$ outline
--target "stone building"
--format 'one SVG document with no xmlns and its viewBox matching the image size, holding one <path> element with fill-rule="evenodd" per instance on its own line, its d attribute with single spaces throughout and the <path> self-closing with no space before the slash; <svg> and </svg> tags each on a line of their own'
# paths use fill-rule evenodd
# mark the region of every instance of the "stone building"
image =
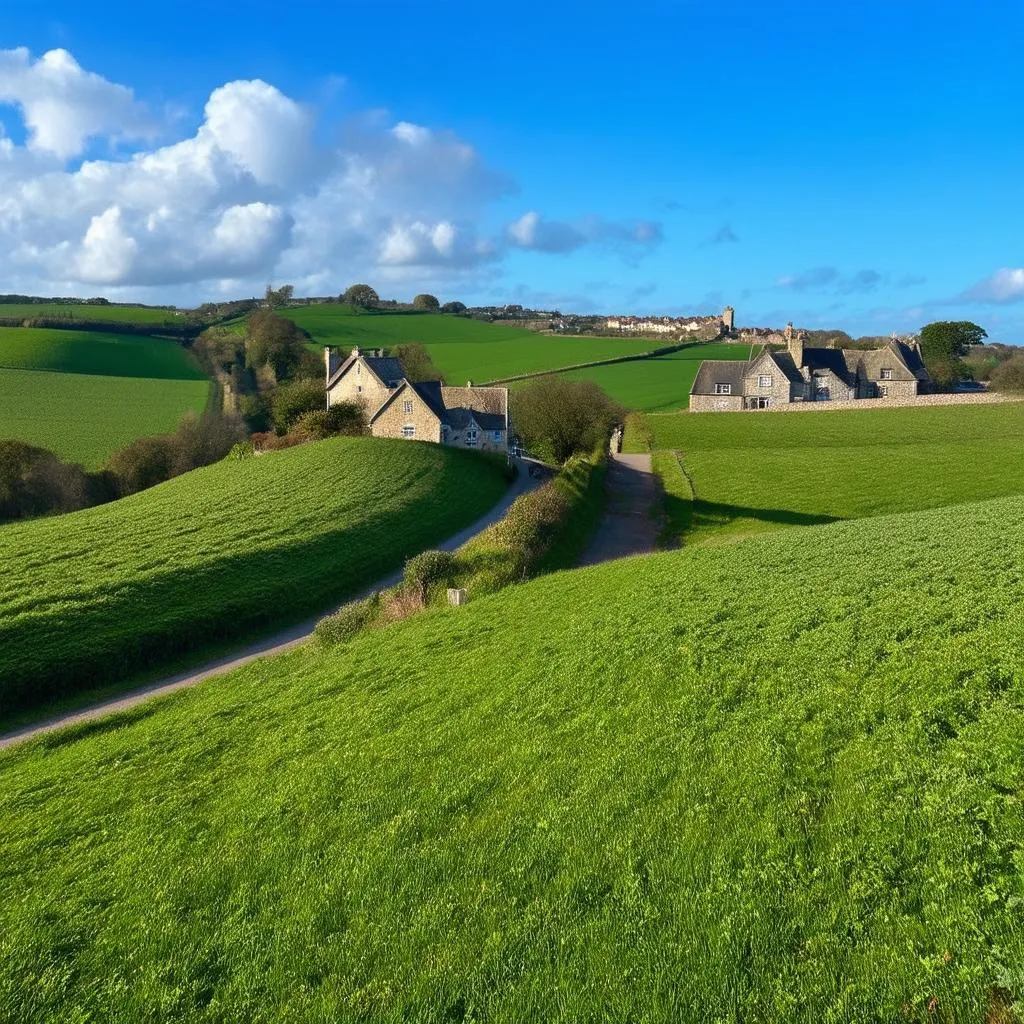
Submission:
<svg viewBox="0 0 1024 1024">
<path fill-rule="evenodd" d="M 377 437 L 402 438 L 476 449 L 507 452 L 509 438 L 508 389 L 501 387 L 447 387 L 438 382 L 411 382 L 405 378 L 401 361 L 383 355 L 377 350 L 367 354 L 355 348 L 345 360 L 338 360 L 336 350 L 326 348 L 325 352 L 327 407 L 342 401 L 355 401 L 363 406 L 371 434 Z"/>
<path fill-rule="evenodd" d="M 690 393 L 690 411 L 734 411 L 764 409 L 781 404 L 811 401 L 845 401 L 873 398 L 907 399 L 916 397 L 930 383 L 917 342 L 908 343 L 894 338 L 885 346 L 871 350 L 805 347 L 804 336 L 788 324 L 784 333 L 786 351 L 771 351 L 766 347 L 749 361 L 707 360 L 701 363 Z"/>
</svg>

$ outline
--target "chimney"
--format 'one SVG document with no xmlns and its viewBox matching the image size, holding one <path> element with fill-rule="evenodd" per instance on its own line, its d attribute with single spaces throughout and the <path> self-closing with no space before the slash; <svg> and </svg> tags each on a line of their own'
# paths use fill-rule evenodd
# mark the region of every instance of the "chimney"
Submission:
<svg viewBox="0 0 1024 1024">
<path fill-rule="evenodd" d="M 325 346 L 324 351 L 326 377 L 328 381 L 339 366 L 339 362 L 336 348 L 329 346 Z"/>
<path fill-rule="evenodd" d="M 804 357 L 804 351 L 803 338 L 801 333 L 794 331 L 792 322 L 788 322 L 786 326 L 784 334 L 787 345 L 787 350 L 791 356 L 796 367 L 799 368 L 803 365 Z"/>
</svg>

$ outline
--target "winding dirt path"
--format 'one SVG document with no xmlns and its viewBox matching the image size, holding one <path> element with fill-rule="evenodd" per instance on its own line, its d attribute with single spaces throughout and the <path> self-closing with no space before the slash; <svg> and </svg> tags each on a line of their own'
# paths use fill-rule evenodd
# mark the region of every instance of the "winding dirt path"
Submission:
<svg viewBox="0 0 1024 1024">
<path fill-rule="evenodd" d="M 210 677 L 238 668 L 258 658 L 276 655 L 292 649 L 308 639 L 318 621 L 333 608 L 314 617 L 227 654 L 174 675 L 159 679 L 145 686 L 87 707 L 40 720 L 0 735 L 0 749 L 58 729 L 104 717 L 133 707 L 149 699 L 195 685 Z M 527 474 L 525 462 L 520 462 L 517 479 L 494 507 L 475 523 L 435 546 L 441 550 L 454 551 L 478 534 L 503 518 L 516 498 L 540 485 L 543 481 Z M 401 581 L 403 570 L 399 569 L 364 590 L 349 597 L 347 601 L 358 600 Z"/>
<path fill-rule="evenodd" d="M 658 483 L 652 471 L 651 454 L 625 454 L 613 452 L 610 457 L 606 478 L 608 503 L 605 514 L 590 544 L 580 561 L 580 565 L 590 565 L 627 556 L 650 552 L 655 549 L 659 532 L 659 525 L 653 514 L 659 496 Z"/>
</svg>

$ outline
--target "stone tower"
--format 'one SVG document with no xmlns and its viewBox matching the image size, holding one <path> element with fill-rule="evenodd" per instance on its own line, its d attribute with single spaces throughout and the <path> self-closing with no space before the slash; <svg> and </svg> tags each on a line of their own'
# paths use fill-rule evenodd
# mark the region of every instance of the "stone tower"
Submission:
<svg viewBox="0 0 1024 1024">
<path fill-rule="evenodd" d="M 724 309 L 721 316 L 725 331 L 731 334 L 734 329 L 734 316 L 735 312 L 731 305 L 727 305 Z"/>
</svg>

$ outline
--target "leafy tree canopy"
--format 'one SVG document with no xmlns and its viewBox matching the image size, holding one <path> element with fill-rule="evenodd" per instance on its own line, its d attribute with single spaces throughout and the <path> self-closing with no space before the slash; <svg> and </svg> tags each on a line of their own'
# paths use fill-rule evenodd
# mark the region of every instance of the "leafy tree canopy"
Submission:
<svg viewBox="0 0 1024 1024">
<path fill-rule="evenodd" d="M 467 308 L 465 304 L 459 301 L 450 301 L 441 306 L 441 312 L 449 314 L 460 314 L 465 312 Z"/>
<path fill-rule="evenodd" d="M 428 351 L 421 342 L 409 342 L 395 346 L 391 353 L 395 357 L 401 361 L 407 379 L 412 382 L 431 381 L 442 381 L 442 376 L 432 362 Z"/>
<path fill-rule="evenodd" d="M 368 284 L 358 283 L 348 287 L 340 297 L 340 301 L 363 309 L 374 309 L 380 304 L 380 298 L 376 291 Z"/>
<path fill-rule="evenodd" d="M 413 304 L 414 308 L 427 311 L 436 312 L 440 310 L 440 304 L 437 297 L 428 293 L 422 293 L 415 296 L 413 300 Z"/>
<path fill-rule="evenodd" d="M 305 336 L 292 320 L 277 315 L 270 310 L 261 310 L 251 315 L 248 325 L 248 333 L 246 341 L 246 358 L 249 365 L 255 368 L 267 366 L 272 370 L 276 381 L 282 381 L 291 376 L 303 361 Z"/>
<path fill-rule="evenodd" d="M 940 321 L 931 323 L 921 329 L 919 338 L 922 357 L 934 381 L 941 386 L 947 386 L 959 377 L 964 375 L 965 369 L 961 361 L 973 346 L 979 345 L 988 335 L 984 329 L 970 321 Z"/>
</svg>

